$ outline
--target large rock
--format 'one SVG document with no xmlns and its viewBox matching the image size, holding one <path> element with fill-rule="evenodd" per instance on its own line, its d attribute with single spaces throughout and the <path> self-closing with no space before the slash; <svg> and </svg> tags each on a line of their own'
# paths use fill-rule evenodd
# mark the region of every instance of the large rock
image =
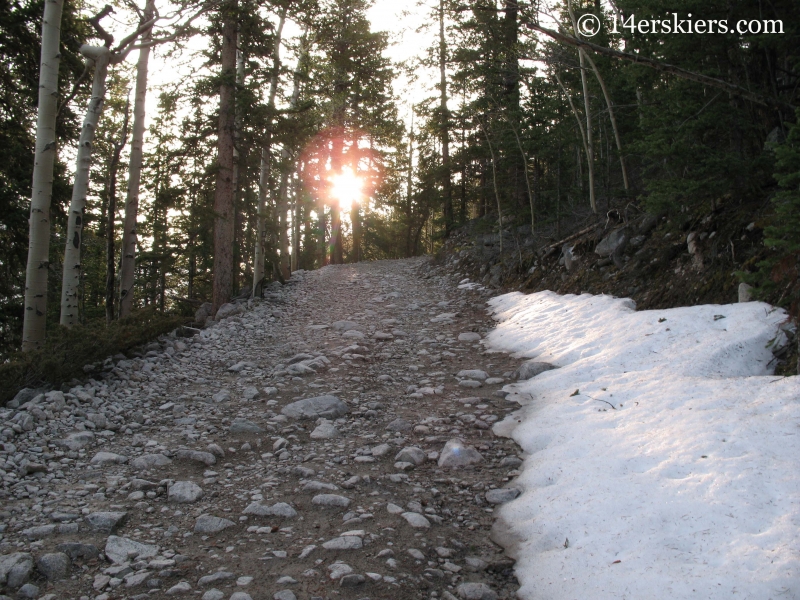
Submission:
<svg viewBox="0 0 800 600">
<path fill-rule="evenodd" d="M 397 462 L 404 462 L 411 463 L 417 466 L 421 465 L 426 459 L 426 455 L 424 451 L 417 447 L 405 447 L 396 455 L 395 460 Z"/>
<path fill-rule="evenodd" d="M 405 512 L 400 515 L 411 527 L 421 529 L 426 529 L 431 527 L 430 521 L 426 517 L 419 513 L 413 512 Z"/>
<path fill-rule="evenodd" d="M 7 555 L 0 556 L 0 584 L 4 584 L 11 589 L 17 589 L 27 582 L 33 570 L 33 559 L 31 554 L 19 552 Z"/>
<path fill-rule="evenodd" d="M 272 506 L 263 505 L 259 502 L 253 502 L 246 507 L 243 514 L 247 515 L 262 516 L 273 516 L 285 518 L 294 518 L 298 513 L 288 503 L 279 502 Z"/>
<path fill-rule="evenodd" d="M 71 568 L 71 561 L 68 555 L 61 552 L 43 554 L 37 561 L 37 569 L 44 578 L 49 581 L 57 581 L 63 579 L 68 576 Z"/>
<path fill-rule="evenodd" d="M 193 482 L 189 481 L 178 481 L 168 488 L 168 502 L 183 504 L 193 503 L 202 498 L 203 494 L 202 488 Z"/>
<path fill-rule="evenodd" d="M 155 557 L 158 553 L 158 546 L 155 545 L 145 544 L 126 538 L 111 535 L 107 540 L 105 548 L 105 553 L 108 558 L 116 564 L 121 564 L 136 559 L 145 559 Z"/>
<path fill-rule="evenodd" d="M 525 362 L 520 365 L 515 374 L 518 380 L 528 380 L 548 370 L 556 369 L 557 367 L 551 364 L 544 362 L 540 362 L 533 359 Z"/>
<path fill-rule="evenodd" d="M 458 468 L 476 464 L 482 462 L 483 458 L 481 454 L 474 448 L 470 446 L 465 446 L 462 440 L 458 439 L 452 439 L 447 442 L 440 455 L 438 462 L 439 467 Z"/>
<path fill-rule="evenodd" d="M 223 319 L 234 315 L 239 314 L 244 311 L 244 305 L 239 305 L 231 303 L 227 303 L 220 306 L 214 318 L 218 321 Z"/>
<path fill-rule="evenodd" d="M 226 519 L 210 515 L 202 515 L 197 518 L 194 529 L 194 533 L 207 534 L 217 533 L 235 525 L 235 523 Z"/>
<path fill-rule="evenodd" d="M 86 515 L 84 519 L 94 531 L 105 533 L 113 533 L 119 526 L 123 524 L 127 516 L 127 512 L 97 512 Z"/>
<path fill-rule="evenodd" d="M 607 257 L 613 255 L 621 246 L 624 250 L 624 246 L 631 237 L 630 233 L 627 227 L 622 227 L 611 232 L 602 239 L 595 249 L 595 253 L 603 257 Z"/>
<path fill-rule="evenodd" d="M 107 466 L 115 464 L 124 464 L 128 459 L 126 456 L 110 452 L 98 452 L 90 461 L 91 464 L 99 466 Z"/>
<path fill-rule="evenodd" d="M 282 414 L 291 418 L 300 419 L 314 419 L 322 417 L 330 419 L 340 417 L 348 413 L 349 409 L 345 403 L 335 396 L 330 395 L 326 395 L 300 400 L 292 403 L 286 406 L 281 410 Z"/>
</svg>

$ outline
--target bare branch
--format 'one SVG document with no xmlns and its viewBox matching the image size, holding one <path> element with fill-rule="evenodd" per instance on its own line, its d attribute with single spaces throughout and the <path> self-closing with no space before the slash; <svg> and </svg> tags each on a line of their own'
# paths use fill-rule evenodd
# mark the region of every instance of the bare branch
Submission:
<svg viewBox="0 0 800 600">
<path fill-rule="evenodd" d="M 109 14 L 113 12 L 113 7 L 110 5 L 106 5 L 97 15 L 86 20 L 94 27 L 94 28 L 98 36 L 105 42 L 105 46 L 110 48 L 113 43 L 114 39 L 112 35 L 105 31 L 105 29 L 100 25 L 100 21 Z"/>
</svg>

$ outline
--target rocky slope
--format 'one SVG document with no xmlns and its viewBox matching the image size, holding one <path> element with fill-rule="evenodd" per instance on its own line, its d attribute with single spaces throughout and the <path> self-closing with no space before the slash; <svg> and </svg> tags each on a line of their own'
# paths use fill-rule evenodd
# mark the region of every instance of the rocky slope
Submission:
<svg viewBox="0 0 800 600">
<path fill-rule="evenodd" d="M 520 461 L 513 441 L 495 437 L 490 426 L 513 409 L 500 390 L 520 363 L 503 354 L 487 354 L 478 341 L 491 325 L 485 311 L 486 290 L 458 288 L 450 276 L 428 270 L 426 259 L 332 267 L 293 276 L 289 284 L 260 300 L 233 307 L 229 315 L 190 337 L 168 336 L 148 346 L 141 355 L 110 359 L 99 376 L 64 390 L 27 390 L 0 413 L 1 582 L 3 593 L 20 598 L 130 599 L 188 597 L 215 600 L 342 598 L 435 598 L 472 600 L 515 597 L 513 564 L 489 538 L 494 506 L 517 496 L 512 481 Z"/>
</svg>

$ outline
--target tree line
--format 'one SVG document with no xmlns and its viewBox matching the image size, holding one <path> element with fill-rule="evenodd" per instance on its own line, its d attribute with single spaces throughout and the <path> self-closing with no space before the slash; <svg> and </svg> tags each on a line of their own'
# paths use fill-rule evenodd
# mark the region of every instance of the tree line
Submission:
<svg viewBox="0 0 800 600">
<path fill-rule="evenodd" d="M 765 224 L 766 246 L 777 251 L 744 268 L 743 276 L 765 288 L 797 285 L 800 208 L 797 114 L 799 5 L 789 0 L 768 3 L 646 0 L 527 2 L 512 0 L 427 0 L 412 8 L 423 16 L 430 44 L 413 64 L 394 64 L 387 56 L 389 33 L 372 31 L 368 16 L 370 0 L 311 0 L 261 3 L 245 0 L 119 2 L 89 14 L 68 0 L 0 0 L 5 17 L 0 27 L 0 75 L 3 79 L 0 178 L 1 235 L 0 332 L 4 349 L 39 347 L 48 328 L 123 317 L 142 306 L 191 313 L 207 300 L 216 309 L 236 296 L 260 295 L 268 281 L 284 281 L 293 270 L 379 258 L 411 256 L 434 250 L 454 229 L 475 219 L 497 236 L 502 253 L 504 240 L 557 234 L 563 221 L 620 207 L 659 212 L 763 199 L 779 217 Z M 632 17 L 657 18 L 674 13 L 700 15 L 705 19 L 781 21 L 783 33 L 684 35 L 619 27 Z M 427 98 L 413 105 L 411 119 L 400 118 L 404 94 L 393 91 L 392 82 L 404 68 L 427 90 Z M 175 70 L 176 82 L 148 84 L 148 61 L 153 51 L 190 66 Z M 336 183 L 349 174 L 350 198 L 337 197 Z M 600 26 L 586 34 L 587 14 Z M 145 105 L 154 106 L 145 132 Z"/>
</svg>

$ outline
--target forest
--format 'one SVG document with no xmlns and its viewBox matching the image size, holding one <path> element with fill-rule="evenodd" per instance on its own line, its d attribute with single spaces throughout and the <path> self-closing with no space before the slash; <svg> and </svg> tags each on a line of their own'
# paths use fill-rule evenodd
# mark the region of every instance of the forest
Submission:
<svg viewBox="0 0 800 600">
<path fill-rule="evenodd" d="M 399 7 L 418 16 L 428 43 L 414 59 L 400 62 L 389 57 L 399 34 L 374 29 L 369 18 L 371 0 L 316 0 L 255 2 L 251 0 L 117 0 L 108 6 L 69 0 L 0 0 L 0 75 L 2 82 L 0 141 L 0 355 L 32 350 L 73 328 L 109 326 L 132 315 L 192 316 L 207 301 L 214 311 L 232 299 L 261 295 L 270 282 L 284 282 L 293 271 L 352 262 L 415 256 L 436 251 L 454 230 L 472 221 L 487 231 L 548 235 L 582 215 L 632 210 L 662 214 L 727 203 L 755 205 L 765 248 L 738 273 L 764 294 L 775 289 L 797 315 L 800 244 L 800 130 L 797 111 L 800 80 L 800 4 L 793 1 L 618 0 L 600 1 L 428 0 Z M 729 25 L 703 35 L 679 33 L 687 18 Z M 422 92 L 420 101 L 396 86 L 399 77 Z M 160 69 L 152 73 L 153 57 L 160 56 Z"/>
</svg>

